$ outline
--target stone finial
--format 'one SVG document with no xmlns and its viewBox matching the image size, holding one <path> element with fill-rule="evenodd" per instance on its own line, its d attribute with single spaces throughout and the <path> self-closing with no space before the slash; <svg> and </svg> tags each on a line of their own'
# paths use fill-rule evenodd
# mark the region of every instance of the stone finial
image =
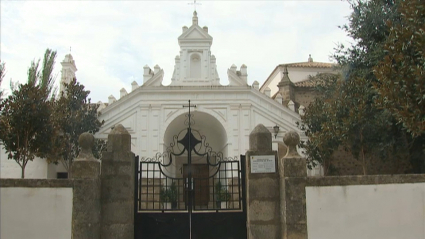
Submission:
<svg viewBox="0 0 425 239">
<path fill-rule="evenodd" d="M 312 59 L 311 54 L 309 54 L 308 62 L 313 62 L 313 57 Z"/>
<path fill-rule="evenodd" d="M 112 95 L 111 94 L 108 98 L 108 103 L 111 104 L 115 102 L 116 102 L 116 98 Z"/>
<path fill-rule="evenodd" d="M 198 20 L 197 13 L 198 12 L 194 11 L 192 19 L 192 25 L 198 25 Z"/>
<path fill-rule="evenodd" d="M 292 83 L 291 82 L 291 81 L 288 75 L 289 75 L 289 73 L 286 65 L 285 64 L 284 69 L 282 73 L 282 77 L 280 81 L 277 86 L 280 88 L 284 86 L 286 86 Z"/>
<path fill-rule="evenodd" d="M 156 74 L 160 71 L 160 67 L 157 63 L 154 67 L 154 74 Z"/>
<path fill-rule="evenodd" d="M 183 26 L 182 29 L 182 33 L 186 32 L 188 29 L 188 27 L 187 26 Z"/>
<path fill-rule="evenodd" d="M 295 111 L 295 103 L 291 100 L 289 101 L 287 106 L 290 110 Z"/>
<path fill-rule="evenodd" d="M 304 116 L 305 114 L 305 107 L 302 105 L 300 105 L 299 110 L 299 115 Z"/>
<path fill-rule="evenodd" d="M 117 124 L 111 131 L 108 136 L 108 140 L 107 149 L 108 152 L 119 151 L 131 151 L 131 137 L 129 133 L 122 124 Z"/>
<path fill-rule="evenodd" d="M 105 102 L 104 104 L 102 101 L 98 101 L 97 104 L 98 105 L 97 112 L 99 112 L 105 108 L 106 108 Z"/>
<path fill-rule="evenodd" d="M 258 81 L 254 81 L 252 85 L 253 88 L 257 90 L 259 90 L 259 82 Z"/>
<path fill-rule="evenodd" d="M 203 29 L 207 34 L 208 32 L 208 27 L 206 26 L 204 26 Z"/>
<path fill-rule="evenodd" d="M 240 67 L 240 75 L 241 79 L 243 79 L 247 84 L 247 76 L 248 78 L 247 70 L 247 66 L 245 64 L 241 64 L 243 65 Z"/>
<path fill-rule="evenodd" d="M 257 151 L 268 152 L 272 150 L 272 136 L 270 132 L 263 124 L 258 124 L 253 130 L 250 134 L 249 137 L 249 144 L 250 150 L 255 151 Z"/>
<path fill-rule="evenodd" d="M 232 66 L 230 68 L 231 71 L 235 73 L 236 73 L 237 67 L 235 64 L 232 64 Z"/>
<path fill-rule="evenodd" d="M 150 79 L 152 78 L 154 74 L 153 72 L 148 65 L 146 65 L 142 68 L 144 69 L 143 79 L 143 83 L 145 83 Z"/>
<path fill-rule="evenodd" d="M 275 101 L 276 101 L 280 104 L 282 104 L 283 100 L 282 96 L 279 92 L 277 95 L 276 93 Z"/>
<path fill-rule="evenodd" d="M 149 66 L 147 65 L 146 65 L 143 67 L 144 71 L 144 75 L 149 75 L 151 72 L 151 70 Z"/>
<path fill-rule="evenodd" d="M 129 93 L 124 89 L 126 88 L 122 88 L 120 91 L 120 98 L 121 98 L 127 95 Z"/>
<path fill-rule="evenodd" d="M 287 155 L 286 153 L 285 158 L 297 158 L 301 157 L 298 153 L 296 147 L 300 142 L 300 138 L 299 134 L 295 131 L 289 131 L 284 135 L 283 140 L 285 144 L 288 148 Z"/>
<path fill-rule="evenodd" d="M 270 98 L 271 96 L 271 90 L 268 86 L 264 91 L 264 94 L 268 97 Z"/>
<path fill-rule="evenodd" d="M 78 157 L 74 160 L 77 161 L 97 161 L 97 159 L 95 159 L 92 153 L 92 148 L 94 144 L 94 136 L 91 134 L 87 132 L 80 134 L 78 142 L 80 147 L 81 148 Z"/>
<path fill-rule="evenodd" d="M 131 84 L 132 88 L 132 91 L 136 90 L 138 87 L 138 83 L 135 81 L 134 80 Z"/>
</svg>

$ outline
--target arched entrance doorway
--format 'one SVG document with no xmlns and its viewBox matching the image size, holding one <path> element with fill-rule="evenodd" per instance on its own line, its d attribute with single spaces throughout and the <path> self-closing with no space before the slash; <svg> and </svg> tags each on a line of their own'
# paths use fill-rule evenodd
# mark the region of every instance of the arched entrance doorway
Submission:
<svg viewBox="0 0 425 239">
<path fill-rule="evenodd" d="M 244 159 L 228 158 L 226 150 L 227 140 L 225 129 L 217 119 L 204 112 L 191 112 L 189 107 L 188 113 L 180 115 L 169 124 L 164 134 L 164 152 L 151 157 L 142 157 L 138 167 L 136 177 L 138 181 L 136 206 L 135 227 L 136 238 L 190 238 L 225 238 L 229 236 L 239 238 L 246 238 L 246 215 L 244 179 Z M 137 224 L 143 226 L 138 228 Z"/>
<path fill-rule="evenodd" d="M 189 117 L 188 113 L 182 114 L 173 120 L 168 126 L 164 135 L 164 152 L 170 149 L 170 145 L 176 154 L 169 167 L 163 167 L 164 170 L 168 170 L 166 174 L 176 178 L 182 178 L 185 184 L 192 180 L 193 188 L 193 200 L 192 204 L 195 209 L 205 209 L 212 208 L 213 198 L 211 195 L 214 191 L 212 185 L 228 177 L 219 174 L 231 174 L 236 173 L 230 170 L 219 170 L 219 160 L 223 160 L 227 158 L 227 136 L 224 128 L 219 121 L 208 113 L 196 111 L 192 111 L 190 115 L 190 128 L 194 138 L 192 144 L 195 146 L 189 160 L 188 150 L 183 151 L 184 145 L 180 143 L 175 143 L 182 140 L 187 135 L 187 131 L 189 124 Z M 184 188 L 183 201 L 188 204 L 188 188 Z M 228 185 L 225 182 L 221 184 Z"/>
</svg>

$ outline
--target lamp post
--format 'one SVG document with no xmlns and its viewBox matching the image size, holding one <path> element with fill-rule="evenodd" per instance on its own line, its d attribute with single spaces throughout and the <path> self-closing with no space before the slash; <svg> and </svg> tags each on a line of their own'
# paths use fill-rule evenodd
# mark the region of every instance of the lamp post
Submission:
<svg viewBox="0 0 425 239">
<path fill-rule="evenodd" d="M 275 140 L 277 136 L 277 135 L 279 132 L 279 126 L 275 125 L 273 128 L 274 132 Z"/>
</svg>

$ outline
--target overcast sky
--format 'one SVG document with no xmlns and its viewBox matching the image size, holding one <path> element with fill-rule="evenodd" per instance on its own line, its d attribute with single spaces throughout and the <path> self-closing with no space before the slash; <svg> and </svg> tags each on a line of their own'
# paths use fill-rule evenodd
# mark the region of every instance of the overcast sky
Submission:
<svg viewBox="0 0 425 239">
<path fill-rule="evenodd" d="M 77 78 L 91 93 L 92 102 L 107 101 L 108 96 L 112 94 L 118 99 L 120 89 L 125 88 L 129 93 L 134 80 L 141 86 L 143 79 L 143 66 L 147 65 L 153 68 L 157 64 L 165 70 L 164 84 L 170 84 L 174 65 L 174 57 L 180 53 L 177 38 L 182 32 L 182 26 L 190 27 L 194 7 L 188 1 L 7 1 L 1 0 L 1 61 L 6 63 L 7 72 L 2 87 L 9 92 L 9 80 L 16 82 L 25 82 L 27 78 L 27 70 L 32 60 L 42 58 L 46 47 L 57 51 L 55 70 L 57 85 L 60 80 L 61 60 L 71 51 L 77 66 Z M 212 54 L 216 56 L 218 71 L 222 84 L 227 84 L 227 70 L 233 64 L 239 67 L 244 63 L 248 68 L 248 84 L 258 80 L 260 86 L 278 64 L 307 61 L 309 53 L 315 61 L 332 62 L 331 56 L 337 43 L 346 43 L 350 40 L 343 31 L 337 27 L 346 23 L 351 9 L 346 1 L 334 0 L 320 1 L 316 0 L 304 1 L 198 1 L 197 9 L 200 27 L 208 26 L 209 34 L 213 37 Z"/>
</svg>

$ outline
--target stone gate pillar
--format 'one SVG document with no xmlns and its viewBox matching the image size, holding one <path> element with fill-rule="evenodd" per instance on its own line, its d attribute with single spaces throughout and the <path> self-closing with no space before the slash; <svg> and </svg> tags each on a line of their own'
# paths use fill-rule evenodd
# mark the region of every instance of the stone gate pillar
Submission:
<svg viewBox="0 0 425 239">
<path fill-rule="evenodd" d="M 130 239 L 134 238 L 134 180 L 135 164 L 134 155 L 131 151 L 131 137 L 127 130 L 120 124 L 115 126 L 108 136 L 107 152 L 103 152 L 101 172 L 101 239 Z"/>
<path fill-rule="evenodd" d="M 251 133 L 249 137 L 249 142 L 250 150 L 246 152 L 246 182 L 247 196 L 246 200 L 247 204 L 247 233 L 249 239 L 276 239 L 281 238 L 282 233 L 281 226 L 280 205 L 279 182 L 279 177 L 277 159 L 277 152 L 272 150 L 272 136 L 268 129 L 263 124 L 258 124 Z"/>
<path fill-rule="evenodd" d="M 307 229 L 306 206 L 306 194 L 305 189 L 307 173 L 306 164 L 306 159 L 301 157 L 298 153 L 296 147 L 300 143 L 300 138 L 297 132 L 291 131 L 285 134 L 283 141 L 288 148 L 287 154 L 279 160 L 280 168 L 280 177 L 281 209 L 282 219 L 283 239 L 307 239 Z"/>
<path fill-rule="evenodd" d="M 100 172 L 100 162 L 93 155 L 91 150 L 94 143 L 94 137 L 89 133 L 84 133 L 79 136 L 79 144 L 81 150 L 78 156 L 74 161 L 71 169 L 74 183 L 73 192 L 72 227 L 72 239 L 100 239 L 100 180 L 99 176 Z"/>
</svg>

